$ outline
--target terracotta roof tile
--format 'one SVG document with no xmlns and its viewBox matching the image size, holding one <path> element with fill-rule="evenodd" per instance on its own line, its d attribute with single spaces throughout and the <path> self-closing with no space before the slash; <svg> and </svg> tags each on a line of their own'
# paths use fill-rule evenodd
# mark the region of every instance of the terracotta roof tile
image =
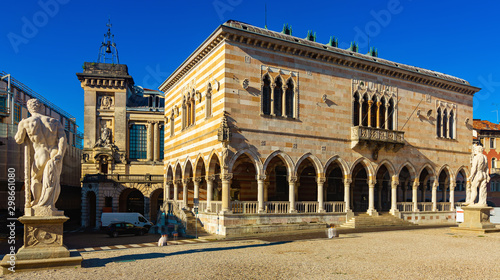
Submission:
<svg viewBox="0 0 500 280">
<path fill-rule="evenodd" d="M 496 124 L 486 120 L 474 119 L 473 122 L 473 128 L 477 130 L 500 130 L 500 124 Z"/>
</svg>

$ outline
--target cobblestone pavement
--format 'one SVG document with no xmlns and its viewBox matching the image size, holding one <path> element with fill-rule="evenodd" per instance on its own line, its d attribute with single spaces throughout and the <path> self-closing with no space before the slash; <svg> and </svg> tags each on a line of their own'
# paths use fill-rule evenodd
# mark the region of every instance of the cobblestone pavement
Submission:
<svg viewBox="0 0 500 280">
<path fill-rule="evenodd" d="M 317 238 L 287 241 L 290 237 L 283 235 L 279 237 L 283 241 L 269 241 L 263 240 L 274 236 L 226 241 L 208 240 L 213 242 L 185 243 L 181 246 L 170 246 L 162 247 L 150 246 L 118 250 L 86 251 L 81 253 L 84 259 L 81 268 L 37 271 L 6 275 L 6 279 L 136 279 L 335 279 L 500 279 L 500 267 L 498 263 L 498 252 L 500 252 L 500 233 L 480 235 L 479 234 L 453 233 L 448 228 L 401 231 L 350 233 L 340 234 L 340 238 L 326 239 L 324 232 Z"/>
</svg>

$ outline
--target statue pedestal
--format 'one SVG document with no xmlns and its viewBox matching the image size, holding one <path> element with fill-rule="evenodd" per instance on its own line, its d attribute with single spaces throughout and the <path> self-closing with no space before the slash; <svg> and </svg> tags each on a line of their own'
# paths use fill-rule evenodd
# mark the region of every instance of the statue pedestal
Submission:
<svg viewBox="0 0 500 280">
<path fill-rule="evenodd" d="M 458 232 L 462 232 L 466 231 L 476 233 L 481 233 L 500 232 L 500 228 L 496 228 L 495 224 L 489 223 L 490 212 L 492 209 L 492 207 L 476 206 L 468 206 L 466 207 L 461 207 L 464 211 L 464 222 L 457 227 L 451 228 L 452 231 Z"/>
<path fill-rule="evenodd" d="M 18 219 L 24 226 L 24 244 L 15 255 L 6 255 L 0 263 L 3 274 L 25 271 L 30 271 L 44 269 L 50 269 L 70 267 L 81 267 L 82 258 L 79 253 L 75 252 L 70 254 L 69 250 L 63 245 L 63 223 L 70 218 L 63 216 L 23 216 Z"/>
</svg>

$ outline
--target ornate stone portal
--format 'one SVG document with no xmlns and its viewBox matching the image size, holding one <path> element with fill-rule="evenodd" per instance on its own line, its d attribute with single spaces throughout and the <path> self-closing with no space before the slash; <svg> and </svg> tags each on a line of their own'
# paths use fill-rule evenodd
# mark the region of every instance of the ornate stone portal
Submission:
<svg viewBox="0 0 500 280">
<path fill-rule="evenodd" d="M 43 106 L 37 99 L 30 99 L 26 105 L 32 116 L 21 121 L 18 126 L 18 131 L 15 137 L 17 144 L 25 144 L 25 184 L 26 188 L 25 195 L 25 215 L 18 219 L 24 226 L 24 245 L 15 253 L 7 254 L 0 263 L 3 274 L 24 271 L 36 270 L 44 268 L 81 267 L 82 257 L 77 254 L 71 255 L 69 251 L 63 244 L 63 223 L 70 218 L 65 217 L 63 211 L 59 211 L 54 207 L 60 192 L 60 176 L 62 168 L 62 162 L 66 148 L 66 139 L 64 131 L 60 122 L 53 118 L 43 115 Z"/>
</svg>

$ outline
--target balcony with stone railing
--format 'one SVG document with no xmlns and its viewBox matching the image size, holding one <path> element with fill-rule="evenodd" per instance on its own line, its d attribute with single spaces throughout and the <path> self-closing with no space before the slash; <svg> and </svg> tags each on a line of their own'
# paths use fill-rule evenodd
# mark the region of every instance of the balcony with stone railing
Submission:
<svg viewBox="0 0 500 280">
<path fill-rule="evenodd" d="M 396 152 L 400 149 L 405 145 L 404 135 L 404 131 L 399 131 L 377 128 L 360 126 L 351 127 L 351 148 L 361 148 L 365 147 L 372 150 L 375 157 L 375 152 L 379 153 L 378 152 L 381 148 L 385 148 L 387 150 Z"/>
</svg>

